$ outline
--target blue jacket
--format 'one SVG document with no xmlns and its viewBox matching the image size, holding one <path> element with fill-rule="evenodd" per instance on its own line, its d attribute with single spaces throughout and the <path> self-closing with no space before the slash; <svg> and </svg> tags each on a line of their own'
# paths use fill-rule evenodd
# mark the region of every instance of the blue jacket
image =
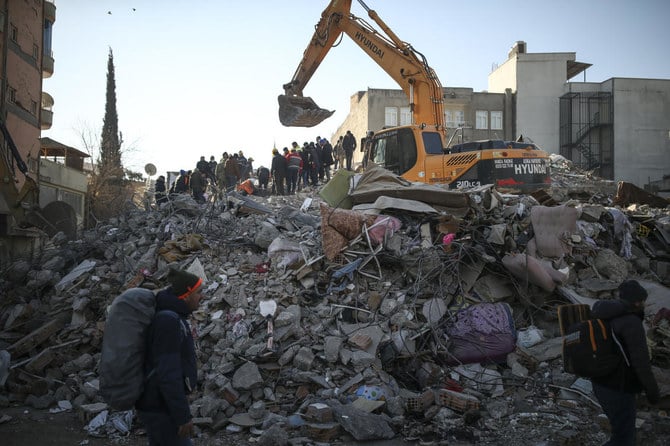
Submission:
<svg viewBox="0 0 670 446">
<path fill-rule="evenodd" d="M 145 373 L 148 377 L 143 394 L 136 405 L 137 409 L 143 411 L 168 413 L 177 425 L 186 424 L 192 417 L 187 396 L 196 385 L 197 379 L 197 368 L 194 342 L 187 318 L 190 312 L 185 302 L 177 298 L 170 287 L 159 292 L 156 297 L 156 314 L 149 331 L 145 364 Z"/>
</svg>

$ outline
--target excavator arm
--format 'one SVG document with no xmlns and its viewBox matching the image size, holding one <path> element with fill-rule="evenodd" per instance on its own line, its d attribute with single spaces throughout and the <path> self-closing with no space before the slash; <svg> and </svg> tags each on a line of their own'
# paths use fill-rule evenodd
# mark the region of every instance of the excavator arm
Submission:
<svg viewBox="0 0 670 446">
<path fill-rule="evenodd" d="M 370 17 L 382 30 L 383 34 L 375 29 L 362 19 L 350 13 L 352 0 L 332 0 L 323 12 L 315 28 L 315 32 L 291 81 L 283 86 L 285 94 L 278 97 L 280 122 L 286 126 L 313 127 L 332 115 L 333 111 L 322 109 L 310 98 L 303 96 L 303 90 L 329 51 L 336 43 L 343 33 L 348 36 L 385 71 L 394 79 L 407 95 L 414 124 L 429 126 L 439 131 L 444 132 L 444 115 L 441 83 L 433 70 L 428 64 L 424 56 L 407 43 L 400 40 L 381 19 L 374 10 L 369 9 L 362 0 L 358 0 Z"/>
</svg>

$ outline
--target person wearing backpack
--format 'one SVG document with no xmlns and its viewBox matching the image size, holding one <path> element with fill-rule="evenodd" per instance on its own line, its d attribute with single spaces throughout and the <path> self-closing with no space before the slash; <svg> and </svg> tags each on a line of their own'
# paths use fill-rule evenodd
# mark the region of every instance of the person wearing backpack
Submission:
<svg viewBox="0 0 670 446">
<path fill-rule="evenodd" d="M 195 388 L 197 380 L 196 354 L 191 329 L 187 320 L 190 314 L 197 309 L 203 296 L 201 291 L 202 279 L 186 271 L 170 269 L 167 278 L 171 285 L 156 294 L 156 313 L 150 327 L 147 342 L 147 350 L 144 369 L 146 378 L 144 389 L 135 406 L 139 417 L 146 429 L 150 446 L 181 446 L 192 445 L 190 438 L 193 432 L 193 422 L 187 395 Z"/>
<path fill-rule="evenodd" d="M 660 398 L 658 385 L 652 372 L 643 322 L 644 318 L 644 307 L 648 292 L 636 280 L 626 280 L 618 288 L 619 300 L 602 300 L 595 303 L 592 309 L 591 317 L 609 320 L 612 331 L 621 344 L 628 361 L 622 361 L 620 366 L 609 375 L 591 379 L 594 393 L 611 425 L 611 438 L 605 445 L 634 445 L 636 438 L 635 420 L 636 416 L 636 394 L 644 390 L 650 404 L 656 404 Z"/>
</svg>

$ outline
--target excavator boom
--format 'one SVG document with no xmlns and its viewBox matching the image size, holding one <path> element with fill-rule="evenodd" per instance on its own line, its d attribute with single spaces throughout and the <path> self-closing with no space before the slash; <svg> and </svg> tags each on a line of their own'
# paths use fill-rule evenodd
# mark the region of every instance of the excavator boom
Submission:
<svg viewBox="0 0 670 446">
<path fill-rule="evenodd" d="M 442 92 L 442 87 L 438 78 L 423 56 L 406 43 L 400 40 L 379 17 L 376 12 L 359 0 L 371 19 L 381 28 L 383 34 L 361 19 L 350 13 L 352 0 L 333 0 L 323 12 L 315 28 L 315 32 L 291 81 L 283 86 L 285 94 L 278 97 L 280 122 L 286 126 L 295 126 L 310 127 L 318 124 L 334 113 L 319 107 L 311 98 L 303 96 L 303 90 L 322 61 L 343 33 L 348 36 L 397 82 L 409 98 L 414 124 L 424 124 L 440 131 L 444 132 L 444 118 Z"/>
</svg>

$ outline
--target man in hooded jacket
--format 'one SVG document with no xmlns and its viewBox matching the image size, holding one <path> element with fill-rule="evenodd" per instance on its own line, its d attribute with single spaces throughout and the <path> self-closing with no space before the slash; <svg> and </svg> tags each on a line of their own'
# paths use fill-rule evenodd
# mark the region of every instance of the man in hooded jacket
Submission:
<svg viewBox="0 0 670 446">
<path fill-rule="evenodd" d="M 659 402 L 659 388 L 651 369 L 645 332 L 643 325 L 644 315 L 644 306 L 648 293 L 636 280 L 626 280 L 619 287 L 619 300 L 602 300 L 595 303 L 592 310 L 592 317 L 609 320 L 613 333 L 622 346 L 626 357 L 621 366 L 610 375 L 591 379 L 594 393 L 598 400 L 611 425 L 611 438 L 605 445 L 634 445 L 636 438 L 635 420 L 636 416 L 636 394 L 644 390 L 650 404 Z"/>
<path fill-rule="evenodd" d="M 189 315 L 198 308 L 201 298 L 202 279 L 186 271 L 171 269 L 167 278 L 172 285 L 156 294 L 156 314 L 149 330 L 145 363 L 145 388 L 136 405 L 139 417 L 147 431 L 149 446 L 192 446 L 190 437 L 193 432 L 193 422 L 187 395 L 195 388 L 197 380 L 197 371 L 195 346 L 188 320 Z"/>
</svg>

